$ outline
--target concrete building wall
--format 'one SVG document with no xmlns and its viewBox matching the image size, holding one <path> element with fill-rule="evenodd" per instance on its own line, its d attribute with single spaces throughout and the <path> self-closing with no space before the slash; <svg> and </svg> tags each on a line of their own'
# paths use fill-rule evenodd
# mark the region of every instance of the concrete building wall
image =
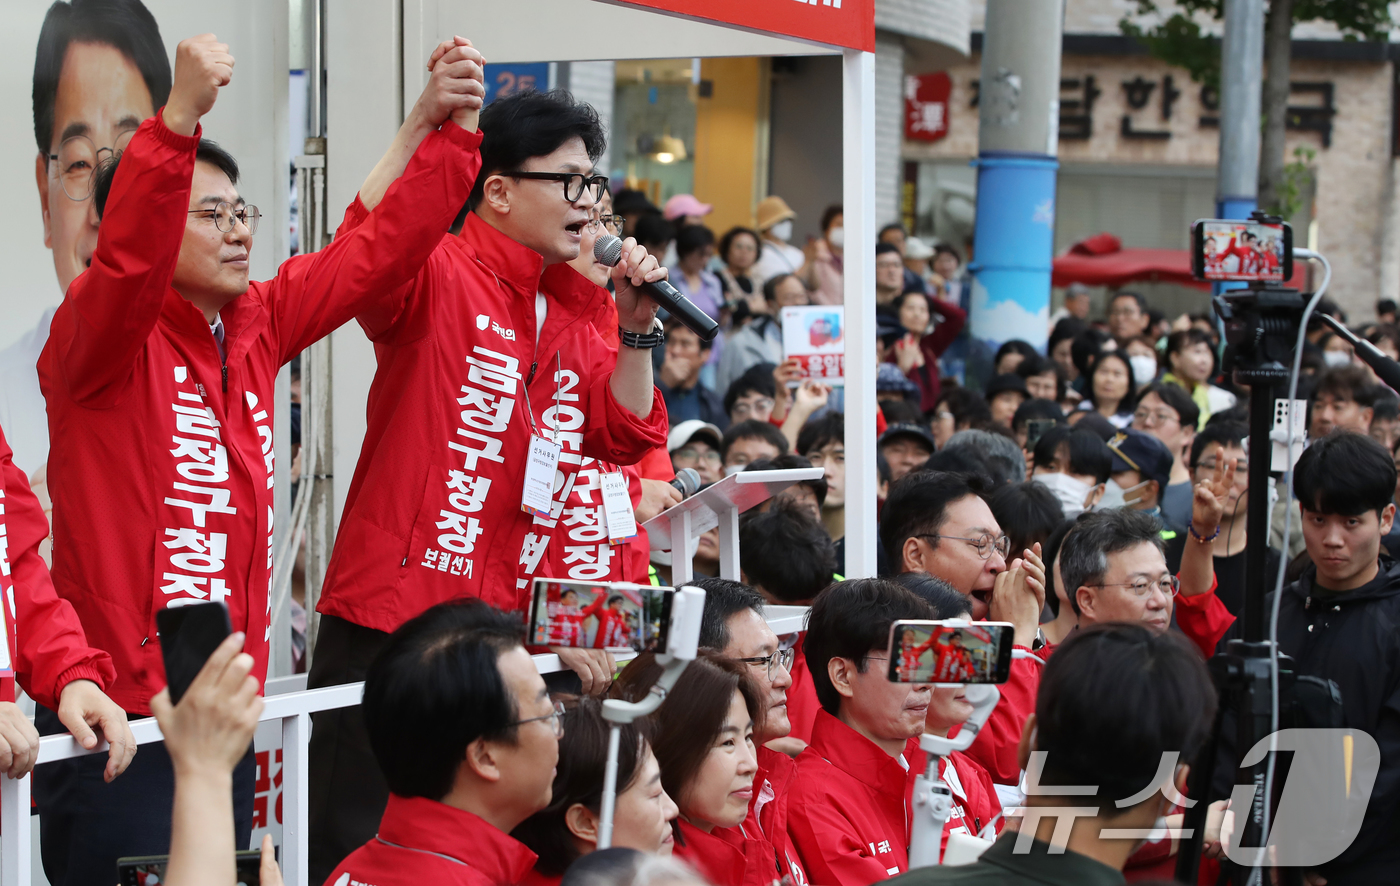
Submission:
<svg viewBox="0 0 1400 886">
<path fill-rule="evenodd" d="M 905 71 L 905 50 L 903 38 L 889 32 L 877 31 L 875 66 L 875 223 L 880 226 L 899 220 L 899 189 L 903 127 L 903 83 Z"/>
</svg>

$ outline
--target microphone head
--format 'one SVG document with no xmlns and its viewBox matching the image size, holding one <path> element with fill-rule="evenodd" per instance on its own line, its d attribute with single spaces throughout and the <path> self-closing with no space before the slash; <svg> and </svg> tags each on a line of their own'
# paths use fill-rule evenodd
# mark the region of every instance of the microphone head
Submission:
<svg viewBox="0 0 1400 886">
<path fill-rule="evenodd" d="M 597 238 L 593 249 L 595 260 L 608 267 L 614 267 L 619 261 L 622 254 L 622 240 L 615 235 L 607 234 Z"/>
<path fill-rule="evenodd" d="M 676 473 L 675 481 L 682 494 L 683 498 L 688 498 L 700 489 L 702 485 L 702 479 L 696 470 L 692 468 L 684 468 Z"/>
</svg>

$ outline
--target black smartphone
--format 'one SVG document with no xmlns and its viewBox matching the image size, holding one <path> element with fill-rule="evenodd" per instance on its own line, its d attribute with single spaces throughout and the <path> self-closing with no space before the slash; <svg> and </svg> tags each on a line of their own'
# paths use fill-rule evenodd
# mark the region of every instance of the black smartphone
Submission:
<svg viewBox="0 0 1400 886">
<path fill-rule="evenodd" d="M 614 583 L 536 578 L 534 582 L 527 637 L 532 645 L 585 648 L 631 649 L 639 652 L 649 649 L 665 651 L 671 617 L 673 589 L 626 583 Z"/>
<path fill-rule="evenodd" d="M 156 886 L 165 882 L 169 855 L 118 858 L 117 863 L 120 886 Z M 260 886 L 260 876 L 261 854 L 260 850 L 247 850 L 235 852 L 236 878 L 237 886 Z"/>
<path fill-rule="evenodd" d="M 909 620 L 895 622 L 891 629 L 888 679 L 892 682 L 917 683 L 1000 684 L 1008 681 L 1014 641 L 1014 625 L 1003 622 L 982 622 Z"/>
<path fill-rule="evenodd" d="M 1056 426 L 1057 422 L 1053 419 L 1031 419 L 1026 422 L 1027 436 L 1025 449 L 1033 450 L 1041 437 L 1048 431 Z"/>
<path fill-rule="evenodd" d="M 1195 221 L 1192 230 L 1192 253 L 1193 273 L 1196 278 L 1209 281 L 1237 281 L 1281 283 L 1291 278 L 1293 269 L 1293 236 L 1291 227 L 1286 223 L 1209 219 Z"/>
<path fill-rule="evenodd" d="M 221 602 L 208 602 L 163 609 L 156 613 L 157 627 L 172 705 L 177 704 L 210 656 L 232 631 L 227 606 Z"/>
</svg>

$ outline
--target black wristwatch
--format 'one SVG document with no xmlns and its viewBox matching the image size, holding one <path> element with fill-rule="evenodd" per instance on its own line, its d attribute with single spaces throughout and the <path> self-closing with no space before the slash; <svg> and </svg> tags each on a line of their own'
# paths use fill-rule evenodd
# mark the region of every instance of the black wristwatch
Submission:
<svg viewBox="0 0 1400 886">
<path fill-rule="evenodd" d="M 641 334 L 629 331 L 619 326 L 619 336 L 620 342 L 623 346 L 634 349 L 653 349 L 665 343 L 665 336 L 661 328 L 660 320 L 657 320 L 650 333 Z"/>
</svg>

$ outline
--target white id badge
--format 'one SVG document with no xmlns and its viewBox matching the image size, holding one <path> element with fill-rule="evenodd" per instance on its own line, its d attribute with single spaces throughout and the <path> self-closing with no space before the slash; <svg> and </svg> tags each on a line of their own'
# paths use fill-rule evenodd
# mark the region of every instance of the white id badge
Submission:
<svg viewBox="0 0 1400 886">
<path fill-rule="evenodd" d="M 522 492 L 522 510 L 535 516 L 549 516 L 552 507 L 554 482 L 561 451 L 561 445 L 535 433 L 531 439 Z"/>
<path fill-rule="evenodd" d="M 637 535 L 638 530 L 625 476 L 620 472 L 609 472 L 602 475 L 601 485 L 603 505 L 608 528 L 610 544 L 617 545 L 632 539 Z"/>
</svg>

